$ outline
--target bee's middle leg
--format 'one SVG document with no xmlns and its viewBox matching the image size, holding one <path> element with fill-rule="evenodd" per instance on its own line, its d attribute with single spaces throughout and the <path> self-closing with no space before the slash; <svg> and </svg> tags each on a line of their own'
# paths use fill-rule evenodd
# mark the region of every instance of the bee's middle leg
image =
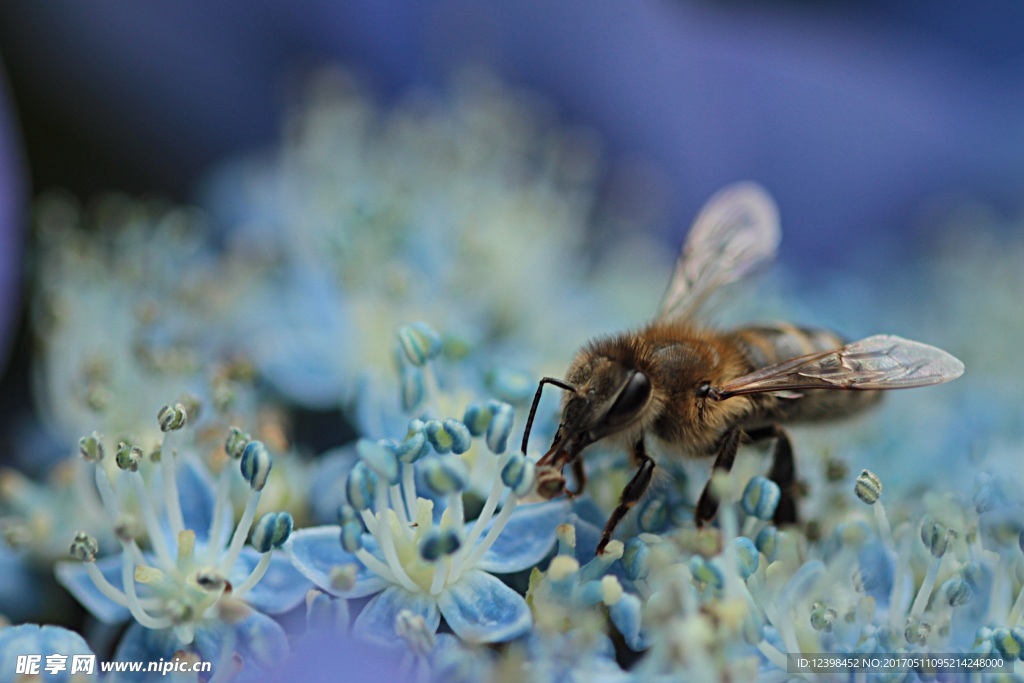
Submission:
<svg viewBox="0 0 1024 683">
<path fill-rule="evenodd" d="M 621 495 L 619 504 L 612 513 L 606 524 L 597 547 L 596 554 L 600 555 L 608 544 L 615 529 L 625 515 L 642 497 L 650 485 L 655 465 L 654 460 L 648 456 L 642 438 L 633 447 L 633 460 L 637 463 L 639 468 L 637 472 L 624 489 Z"/>
<path fill-rule="evenodd" d="M 788 435 L 785 430 L 775 425 L 750 431 L 748 435 L 752 441 L 775 438 L 776 442 L 774 448 L 772 465 L 768 477 L 779 486 L 781 495 L 773 519 L 775 525 L 794 524 L 798 523 L 798 515 L 795 497 L 797 477 L 792 445 Z"/>
<path fill-rule="evenodd" d="M 728 473 L 733 466 L 740 442 L 743 436 L 743 430 L 735 428 L 725 432 L 719 443 L 717 454 L 712 471 L 712 478 L 716 470 L 721 470 Z M 695 523 L 697 527 L 702 527 L 714 518 L 718 511 L 719 501 L 712 491 L 712 480 L 709 479 L 702 492 L 695 510 Z"/>
</svg>

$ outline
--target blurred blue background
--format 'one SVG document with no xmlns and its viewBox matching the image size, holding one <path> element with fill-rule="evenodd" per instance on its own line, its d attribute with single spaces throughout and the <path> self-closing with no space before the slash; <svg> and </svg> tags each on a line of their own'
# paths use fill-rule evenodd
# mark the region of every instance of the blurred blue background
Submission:
<svg viewBox="0 0 1024 683">
<path fill-rule="evenodd" d="M 526 86 L 550 100 L 566 121 L 593 127 L 607 146 L 606 156 L 628 172 L 618 178 L 664 198 L 664 208 L 654 221 L 671 250 L 678 245 L 694 212 L 714 190 L 739 178 L 756 178 L 775 194 L 783 210 L 785 237 L 782 259 L 794 271 L 820 274 L 831 268 L 887 267 L 927 248 L 936 209 L 974 201 L 1009 215 L 1019 214 L 1024 200 L 1024 142 L 1021 135 L 1024 5 L 1014 2 L 711 2 L 543 0 L 508 2 L 469 0 L 251 1 L 159 0 L 145 3 L 53 1 L 0 3 L 0 51 L 9 86 L 0 100 L 0 365 L 5 367 L 3 415 L 27 404 L 27 333 L 15 346 L 25 208 L 32 193 L 53 186 L 66 187 L 83 199 L 108 189 L 192 199 L 206 172 L 221 159 L 275 142 L 287 105 L 296 99 L 301 76 L 317 65 L 338 60 L 357 69 L 385 99 L 417 83 L 441 83 L 453 67 L 468 61 L 483 62 L 512 84 Z"/>
</svg>

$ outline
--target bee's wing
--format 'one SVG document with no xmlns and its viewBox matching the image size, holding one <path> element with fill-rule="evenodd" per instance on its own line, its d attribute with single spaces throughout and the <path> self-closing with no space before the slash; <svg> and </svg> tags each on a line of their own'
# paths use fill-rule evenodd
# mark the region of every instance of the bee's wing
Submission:
<svg viewBox="0 0 1024 683">
<path fill-rule="evenodd" d="M 963 363 L 945 351 L 929 345 L 889 335 L 876 335 L 847 345 L 837 350 L 813 353 L 766 367 L 732 381 L 716 389 L 717 398 L 724 398 L 742 394 L 811 389 L 851 389 L 870 390 L 908 388 L 942 383 L 959 377 L 964 371 Z"/>
<path fill-rule="evenodd" d="M 698 215 L 683 247 L 657 315 L 659 322 L 688 319 L 715 289 L 740 279 L 761 263 L 773 257 L 781 237 L 777 207 L 765 189 L 752 182 L 741 182 L 726 187 L 711 198 Z"/>
</svg>

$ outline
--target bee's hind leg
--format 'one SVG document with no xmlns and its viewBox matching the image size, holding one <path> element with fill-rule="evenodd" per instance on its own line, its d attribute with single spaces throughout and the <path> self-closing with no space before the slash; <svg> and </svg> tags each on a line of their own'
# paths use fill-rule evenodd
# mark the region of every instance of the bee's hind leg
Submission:
<svg viewBox="0 0 1024 683">
<path fill-rule="evenodd" d="M 796 501 L 797 479 L 795 461 L 791 441 L 786 431 L 776 425 L 749 431 L 748 435 L 752 441 L 774 438 L 775 442 L 772 465 L 768 477 L 779 486 L 781 495 L 773 519 L 776 526 L 797 524 L 799 519 Z"/>
<path fill-rule="evenodd" d="M 608 544 L 615 529 L 625 515 L 642 497 L 650 485 L 655 467 L 654 460 L 648 456 L 642 438 L 633 446 L 633 460 L 637 463 L 639 468 L 637 472 L 624 489 L 621 495 L 619 504 L 612 513 L 606 524 L 597 547 L 596 554 L 600 555 Z"/>
</svg>

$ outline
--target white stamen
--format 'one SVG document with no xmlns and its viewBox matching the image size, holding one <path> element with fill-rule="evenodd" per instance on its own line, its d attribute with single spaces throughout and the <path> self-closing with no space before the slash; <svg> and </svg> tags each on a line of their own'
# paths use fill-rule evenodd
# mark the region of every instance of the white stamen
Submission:
<svg viewBox="0 0 1024 683">
<path fill-rule="evenodd" d="M 158 559 L 159 564 L 164 568 L 176 566 L 167 544 L 167 540 L 159 523 L 152 505 L 152 497 L 147 494 L 141 474 L 137 472 L 126 472 L 129 479 L 136 499 L 142 514 L 150 544 Z"/>
<path fill-rule="evenodd" d="M 174 446 L 177 442 L 176 431 L 165 432 L 161 447 L 160 467 L 163 480 L 163 486 L 164 502 L 173 538 L 185 529 L 176 478 L 176 455 Z"/>
<path fill-rule="evenodd" d="M 249 533 L 260 497 L 260 491 L 251 490 L 248 497 L 243 513 L 233 534 L 229 548 L 218 566 L 221 573 L 228 574 L 237 561 Z"/>
<path fill-rule="evenodd" d="M 241 597 L 250 590 L 262 579 L 269 567 L 272 557 L 272 552 L 262 553 L 259 561 L 247 578 L 238 586 L 233 589 L 233 597 Z"/>
</svg>

